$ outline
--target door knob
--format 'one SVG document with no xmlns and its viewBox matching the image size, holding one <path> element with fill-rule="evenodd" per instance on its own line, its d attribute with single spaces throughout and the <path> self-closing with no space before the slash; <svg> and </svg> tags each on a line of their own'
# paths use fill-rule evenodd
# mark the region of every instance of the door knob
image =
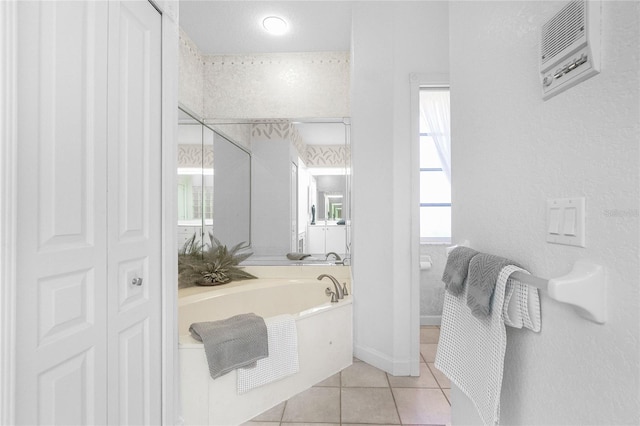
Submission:
<svg viewBox="0 0 640 426">
<path fill-rule="evenodd" d="M 131 283 L 131 284 L 135 286 L 141 286 L 143 282 L 143 279 L 138 277 L 133 279 Z"/>
</svg>

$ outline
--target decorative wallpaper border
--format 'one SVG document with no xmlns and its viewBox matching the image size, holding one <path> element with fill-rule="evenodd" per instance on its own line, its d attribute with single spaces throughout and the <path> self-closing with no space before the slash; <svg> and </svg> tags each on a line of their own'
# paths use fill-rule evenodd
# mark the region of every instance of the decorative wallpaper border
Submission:
<svg viewBox="0 0 640 426">
<path fill-rule="evenodd" d="M 178 144 L 178 167 L 203 168 L 214 168 L 214 156 L 213 149 L 204 150 L 204 158 L 203 153 L 202 145 L 198 144 Z"/>
<path fill-rule="evenodd" d="M 294 125 L 287 121 L 282 122 L 258 123 L 252 125 L 252 137 L 260 137 L 269 140 L 289 140 L 294 146 L 307 167 L 343 167 L 351 162 L 351 154 L 350 147 L 343 145 L 306 145 Z"/>
<path fill-rule="evenodd" d="M 350 149 L 345 145 L 307 145 L 306 150 L 306 155 L 304 158 L 306 166 L 327 167 L 343 167 L 346 165 L 350 164 Z"/>
</svg>

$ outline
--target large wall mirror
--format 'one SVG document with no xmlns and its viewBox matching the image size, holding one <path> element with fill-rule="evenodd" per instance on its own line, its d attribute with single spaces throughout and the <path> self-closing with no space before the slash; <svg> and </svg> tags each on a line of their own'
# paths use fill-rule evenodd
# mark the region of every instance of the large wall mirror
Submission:
<svg viewBox="0 0 640 426">
<path fill-rule="evenodd" d="M 210 234 L 224 244 L 231 246 L 243 242 L 245 246 L 251 245 L 251 153 L 229 136 L 215 130 L 184 108 L 179 108 L 177 189 L 178 197 L 178 249 L 182 248 L 186 242 L 195 237 L 195 245 L 211 246 Z"/>
<path fill-rule="evenodd" d="M 251 151 L 251 250 L 254 254 L 244 263 L 263 265 L 301 265 L 350 260 L 350 173 L 349 120 L 342 119 L 255 119 L 251 120 L 205 119 L 205 123 L 221 134 L 233 135 Z"/>
</svg>

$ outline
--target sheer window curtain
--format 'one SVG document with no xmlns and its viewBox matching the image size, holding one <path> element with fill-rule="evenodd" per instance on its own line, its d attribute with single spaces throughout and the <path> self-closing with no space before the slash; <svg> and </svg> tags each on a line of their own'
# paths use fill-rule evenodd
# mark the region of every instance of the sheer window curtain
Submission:
<svg viewBox="0 0 640 426">
<path fill-rule="evenodd" d="M 442 164 L 443 172 L 451 184 L 451 154 L 450 131 L 450 97 L 448 89 L 420 90 L 420 117 L 423 125 L 425 124 L 435 143 Z"/>
</svg>

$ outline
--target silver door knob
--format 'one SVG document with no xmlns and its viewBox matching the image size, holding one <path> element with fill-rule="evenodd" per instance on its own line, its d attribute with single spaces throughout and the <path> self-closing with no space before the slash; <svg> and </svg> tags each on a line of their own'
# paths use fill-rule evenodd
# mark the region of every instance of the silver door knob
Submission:
<svg viewBox="0 0 640 426">
<path fill-rule="evenodd" d="M 132 282 L 130 283 L 134 286 L 141 286 L 143 282 L 143 279 L 138 277 L 139 278 L 133 278 Z"/>
</svg>

